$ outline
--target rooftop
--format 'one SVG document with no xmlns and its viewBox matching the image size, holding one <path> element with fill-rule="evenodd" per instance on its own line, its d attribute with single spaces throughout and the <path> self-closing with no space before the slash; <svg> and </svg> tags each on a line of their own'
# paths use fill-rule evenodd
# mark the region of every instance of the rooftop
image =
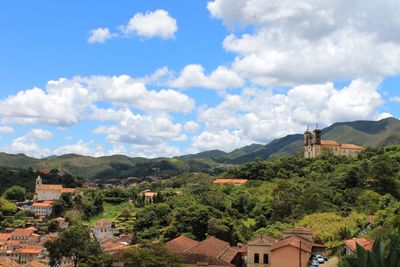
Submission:
<svg viewBox="0 0 400 267">
<path fill-rule="evenodd" d="M 371 251 L 373 247 L 374 241 L 369 239 L 363 238 L 352 238 L 354 239 L 346 240 L 345 239 L 344 243 L 351 251 L 355 252 L 356 250 L 356 244 L 360 245 L 363 248 L 368 251 Z"/>
<path fill-rule="evenodd" d="M 217 179 L 212 183 L 215 184 L 232 184 L 243 185 L 247 183 L 247 179 Z"/>
<path fill-rule="evenodd" d="M 198 244 L 199 242 L 185 236 L 180 236 L 167 242 L 166 243 L 165 245 L 167 250 L 174 252 L 183 252 L 188 250 L 192 248 Z"/>
</svg>

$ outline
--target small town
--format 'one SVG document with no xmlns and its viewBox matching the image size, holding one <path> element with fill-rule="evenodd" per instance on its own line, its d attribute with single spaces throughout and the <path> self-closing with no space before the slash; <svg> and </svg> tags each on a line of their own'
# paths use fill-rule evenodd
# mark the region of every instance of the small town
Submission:
<svg viewBox="0 0 400 267">
<path fill-rule="evenodd" d="M 400 0 L 336 1 L 312 0 L 201 0 L 196 1 L 80 0 L 0 0 L 0 267 L 400 267 Z"/>
</svg>

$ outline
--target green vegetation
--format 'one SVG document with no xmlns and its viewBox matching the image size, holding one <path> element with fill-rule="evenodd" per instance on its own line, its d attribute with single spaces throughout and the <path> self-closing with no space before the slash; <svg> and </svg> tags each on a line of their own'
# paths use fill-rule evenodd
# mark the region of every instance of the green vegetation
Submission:
<svg viewBox="0 0 400 267">
<path fill-rule="evenodd" d="M 303 138 L 302 134 L 296 134 L 277 139 L 266 145 L 253 144 L 228 153 L 218 150 L 208 151 L 192 155 L 187 155 L 170 159 L 166 158 L 147 159 L 143 158 L 130 158 L 126 156 L 119 155 L 96 158 L 72 154 L 60 156 L 54 156 L 42 159 L 34 159 L 21 154 L 15 155 L 0 153 L 0 166 L 9 166 L 7 175 L 1 175 L 4 170 L 0 169 L 0 181 L 6 188 L 16 183 L 9 175 L 17 177 L 24 180 L 20 182 L 30 191 L 34 184 L 29 178 L 29 174 L 15 174 L 15 170 L 33 168 L 37 170 L 44 169 L 58 169 L 76 176 L 93 180 L 97 179 L 103 181 L 115 178 L 137 177 L 141 179 L 152 177 L 166 178 L 190 172 L 202 172 L 212 174 L 219 174 L 232 164 L 241 164 L 251 162 L 258 158 L 265 159 L 270 159 L 275 156 L 291 156 L 301 154 Z M 323 130 L 323 138 L 336 140 L 343 143 L 353 143 L 364 146 L 377 147 L 400 144 L 400 120 L 390 118 L 379 121 L 362 121 L 342 123 L 337 123 Z"/>
<path fill-rule="evenodd" d="M 60 232 L 58 238 L 46 242 L 45 246 L 49 254 L 49 262 L 51 266 L 59 266 L 63 257 L 70 258 L 73 262 L 74 266 L 87 266 L 93 267 L 108 266 L 111 261 L 110 257 L 103 252 L 98 242 L 91 240 L 89 227 L 87 228 L 78 224 L 79 225 L 74 225 Z"/>
</svg>

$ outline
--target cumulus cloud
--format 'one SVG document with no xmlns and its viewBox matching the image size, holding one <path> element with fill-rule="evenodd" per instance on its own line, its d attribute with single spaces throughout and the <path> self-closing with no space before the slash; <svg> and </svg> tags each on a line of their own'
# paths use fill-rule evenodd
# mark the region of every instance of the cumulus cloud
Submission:
<svg viewBox="0 0 400 267">
<path fill-rule="evenodd" d="M 292 88 L 286 93 L 274 93 L 270 90 L 248 89 L 239 94 L 227 94 L 219 105 L 209 108 L 204 108 L 199 111 L 198 120 L 204 123 L 206 130 L 193 138 L 193 147 L 199 150 L 205 150 L 213 146 L 227 150 L 256 142 L 257 143 L 265 143 L 288 134 L 300 133 L 304 130 L 305 125 L 313 125 L 317 123 L 323 126 L 327 126 L 335 122 L 342 121 L 377 119 L 382 118 L 382 114 L 377 113 L 377 109 L 384 103 L 378 91 L 378 82 L 374 82 L 362 80 L 354 80 L 346 87 L 338 89 L 331 83 L 296 86 Z M 220 143 L 228 142 L 230 144 L 218 145 L 216 141 L 220 136 Z"/>
<path fill-rule="evenodd" d="M 233 70 L 259 84 L 264 85 L 282 84 L 287 85 L 310 83 L 318 83 L 336 80 L 372 77 L 382 77 L 399 73 L 400 69 L 400 33 L 389 34 L 397 30 L 400 25 L 394 10 L 400 9 L 399 1 L 371 1 L 367 3 L 360 1 L 327 1 L 295 0 L 273 1 L 247 0 L 215 0 L 208 3 L 208 8 L 213 17 L 219 18 L 227 25 L 231 27 L 235 25 L 255 27 L 251 32 L 240 35 L 232 34 L 226 37 L 223 47 L 228 51 L 236 53 L 236 58 L 233 64 Z"/>
<path fill-rule="evenodd" d="M 110 143 L 123 143 L 143 145 L 158 145 L 168 141 L 181 141 L 187 138 L 183 133 L 182 125 L 178 123 L 174 123 L 169 116 L 165 114 L 147 115 L 134 114 L 132 111 L 128 110 L 101 109 L 97 108 L 95 115 L 100 120 L 116 122 L 111 125 L 102 125 L 96 128 L 94 132 L 97 134 L 102 134 L 106 135 L 107 139 Z"/>
<path fill-rule="evenodd" d="M 135 14 L 130 20 L 127 25 L 122 27 L 122 31 L 127 35 L 131 34 L 135 34 L 141 37 L 148 38 L 159 37 L 163 39 L 167 39 L 174 38 L 176 33 L 178 29 L 177 22 L 175 18 L 171 17 L 167 11 L 160 9 L 158 9 L 152 12 L 140 13 Z"/>
<path fill-rule="evenodd" d="M 14 128 L 7 126 L 0 126 L 0 133 L 3 134 L 10 134 L 14 132 Z"/>
<path fill-rule="evenodd" d="M 244 80 L 235 72 L 223 66 L 218 67 L 208 75 L 205 74 L 202 66 L 197 64 L 191 64 L 186 66 L 185 66 L 178 77 L 170 81 L 169 84 L 174 87 L 183 88 L 187 88 L 196 87 L 212 89 L 221 89 L 219 90 L 235 87 L 240 87 L 244 85 Z"/>
<path fill-rule="evenodd" d="M 99 157 L 104 156 L 104 154 L 102 146 L 96 145 L 94 146 L 92 142 L 86 143 L 82 140 L 80 140 L 76 143 L 67 145 L 56 148 L 53 152 L 55 155 L 74 154 L 89 156 Z"/>
<path fill-rule="evenodd" d="M 112 34 L 110 30 L 107 28 L 98 28 L 90 31 L 90 35 L 88 39 L 88 42 L 92 44 L 95 43 L 103 43 L 114 36 L 116 35 L 114 34 Z"/>
<path fill-rule="evenodd" d="M 195 132 L 199 129 L 200 125 L 194 121 L 192 119 L 191 121 L 187 121 L 184 125 L 184 131 L 189 132 Z"/>
<path fill-rule="evenodd" d="M 72 79 L 61 79 L 47 82 L 46 89 L 35 88 L 21 91 L 0 101 L 0 112 L 3 122 L 10 122 L 20 124 L 44 124 L 62 126 L 70 126 L 86 118 L 90 117 L 90 112 L 95 104 L 102 101 L 110 101 L 116 104 L 130 107 L 142 110 L 146 112 L 180 112 L 187 113 L 194 109 L 195 104 L 194 100 L 182 93 L 171 89 L 152 90 L 148 90 L 144 84 L 126 75 L 121 76 L 112 76 L 76 77 Z"/>
<path fill-rule="evenodd" d="M 34 139 L 49 139 L 53 137 L 53 133 L 50 131 L 45 130 L 41 129 L 31 129 L 27 135 L 26 136 L 27 138 Z"/>
</svg>

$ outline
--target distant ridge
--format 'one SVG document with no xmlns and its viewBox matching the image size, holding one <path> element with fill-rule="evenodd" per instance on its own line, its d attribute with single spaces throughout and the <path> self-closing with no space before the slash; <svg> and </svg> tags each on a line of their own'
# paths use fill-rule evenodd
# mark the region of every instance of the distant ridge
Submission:
<svg viewBox="0 0 400 267">
<path fill-rule="evenodd" d="M 267 159 L 273 155 L 293 155 L 300 154 L 302 150 L 303 134 L 295 134 L 276 139 L 266 145 L 254 144 L 240 148 L 228 153 L 218 150 L 205 151 L 200 153 L 171 158 L 163 158 L 149 159 L 138 157 L 132 158 L 122 155 L 118 155 L 95 158 L 73 154 L 37 159 L 29 157 L 23 154 L 14 154 L 0 153 L 0 166 L 5 166 L 15 168 L 54 169 L 59 169 L 76 176 L 80 176 L 94 180 L 98 179 L 102 180 L 132 176 L 141 178 L 146 177 L 165 177 L 191 171 L 202 172 L 217 172 L 223 166 L 234 164 L 241 164 L 252 161 L 258 158 Z M 378 121 L 360 121 L 336 123 L 322 130 L 324 139 L 333 139 L 343 143 L 353 143 L 358 145 L 376 147 L 400 144 L 400 120 L 393 118 L 388 118 Z"/>
</svg>

